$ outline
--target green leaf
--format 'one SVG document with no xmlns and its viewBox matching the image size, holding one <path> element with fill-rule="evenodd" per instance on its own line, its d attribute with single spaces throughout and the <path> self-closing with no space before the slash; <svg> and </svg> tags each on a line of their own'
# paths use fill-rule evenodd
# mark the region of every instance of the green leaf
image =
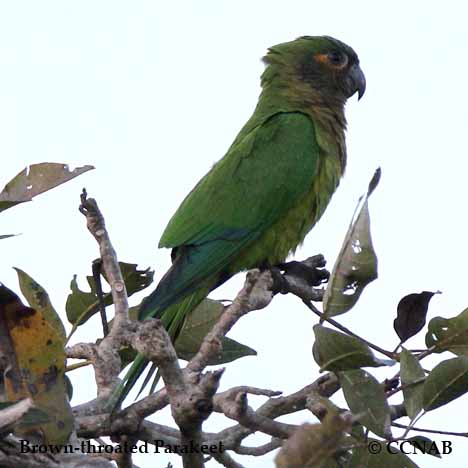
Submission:
<svg viewBox="0 0 468 468">
<path fill-rule="evenodd" d="M 407 441 L 417 449 L 421 451 L 422 453 L 434 456 L 438 458 L 442 458 L 439 450 L 435 442 L 428 438 L 423 436 L 418 435 L 407 439 Z"/>
<path fill-rule="evenodd" d="M 32 407 L 22 414 L 19 419 L 15 421 L 15 425 L 22 426 L 20 427 L 25 428 L 28 426 L 34 426 L 50 422 L 50 419 L 47 413 L 36 407 Z M 18 405 L 18 402 L 0 402 L 0 411 L 13 406 Z M 3 427 L 1 432 L 5 433 L 5 427 Z"/>
<path fill-rule="evenodd" d="M 439 317 L 435 317 L 429 322 L 428 331 L 425 338 L 426 346 L 431 347 L 436 346 L 435 352 L 440 353 L 447 350 L 459 356 L 463 355 L 468 356 L 468 309 L 466 309 L 457 316 L 449 319 Z"/>
<path fill-rule="evenodd" d="M 223 311 L 224 307 L 220 302 L 206 298 L 186 319 L 180 334 L 175 344 L 175 348 L 179 357 L 180 358 L 188 361 L 198 352 L 201 342 L 217 321 Z M 232 339 L 224 337 L 222 340 L 222 353 L 210 361 L 208 365 L 213 365 L 227 363 L 246 356 L 257 355 L 255 350 Z M 131 348 L 122 348 L 119 352 L 123 368 L 135 359 L 137 353 Z M 137 321 L 140 305 L 129 308 L 129 318 Z M 113 319 L 108 323 L 111 330 Z"/>
<path fill-rule="evenodd" d="M 357 422 L 354 422 L 351 429 L 350 434 L 353 438 L 360 442 L 365 441 L 367 440 L 366 433 L 364 426 L 363 426 Z"/>
<path fill-rule="evenodd" d="M 419 362 L 413 354 L 405 349 L 404 348 L 400 354 L 401 374 L 401 380 L 403 388 L 404 402 L 407 413 L 410 418 L 413 419 L 423 410 L 423 384 L 425 377 L 425 373 Z"/>
<path fill-rule="evenodd" d="M 218 320 L 224 309 L 223 303 L 210 299 L 206 299 L 187 316 L 180 334 L 175 344 L 175 348 L 179 357 L 185 360 L 190 360 L 198 351 L 202 341 Z M 227 363 L 243 357 L 257 354 L 255 350 L 236 341 L 225 337 L 222 340 L 222 353 L 208 363 L 211 365 Z"/>
<path fill-rule="evenodd" d="M 315 361 L 321 366 L 320 371 L 327 370 L 336 372 L 365 367 L 376 367 L 385 365 L 385 363 L 376 358 L 368 346 L 360 340 L 356 338 L 320 325 L 314 325 L 314 332 L 316 340 L 313 346 L 313 353 Z"/>
<path fill-rule="evenodd" d="M 431 372 L 424 383 L 423 394 L 424 410 L 429 411 L 444 405 L 468 392 L 468 356 L 462 356 L 444 361 L 438 364 Z"/>
<path fill-rule="evenodd" d="M 376 187 L 380 176 L 379 168 L 372 179 L 358 215 L 353 217 L 340 252 L 334 266 L 323 300 L 324 317 L 330 317 L 342 314 L 350 310 L 357 302 L 364 288 L 371 282 L 377 278 L 377 257 L 373 248 L 370 230 L 370 219 L 368 205 L 368 198 Z M 361 197 L 356 211 L 361 203 Z"/>
<path fill-rule="evenodd" d="M 96 293 L 96 285 L 93 276 L 86 276 L 91 292 L 86 292 L 79 289 L 76 279 L 76 274 L 70 284 L 71 292 L 67 299 L 66 306 L 67 317 L 73 328 L 70 337 L 77 327 L 85 323 L 90 317 L 99 312 L 99 304 L 98 297 Z M 120 269 L 126 286 L 127 294 L 129 296 L 148 287 L 153 281 L 154 272 L 148 268 L 144 270 L 137 270 L 137 264 L 119 262 Z M 112 305 L 113 301 L 111 292 L 103 293 L 104 302 L 106 306 Z"/>
<path fill-rule="evenodd" d="M 50 419 L 47 413 L 38 408 L 32 408 L 28 413 L 23 416 L 19 422 L 21 425 L 21 427 L 34 426 L 41 424 L 48 423 Z"/>
<path fill-rule="evenodd" d="M 98 302 L 96 294 L 92 292 L 85 292 L 80 290 L 77 283 L 77 275 L 74 275 L 70 285 L 71 293 L 68 297 L 66 303 L 66 311 L 69 322 L 77 326 L 84 323 L 95 313 L 99 310 Z"/>
<path fill-rule="evenodd" d="M 360 423 L 376 434 L 385 438 L 391 438 L 390 411 L 383 387 L 379 383 L 374 377 L 367 372 L 360 369 L 338 373 L 340 381 L 346 401 L 351 411 L 358 419 Z"/>
<path fill-rule="evenodd" d="M 42 313 L 50 325 L 52 325 L 62 338 L 65 344 L 66 334 L 64 326 L 58 314 L 55 310 L 50 301 L 48 294 L 45 289 L 26 273 L 22 270 L 18 268 L 14 268 L 17 273 L 21 291 L 28 303 L 32 308 Z"/>
<path fill-rule="evenodd" d="M 8 183 L 0 194 L 0 212 L 12 207 L 20 203 L 31 201 L 37 195 L 49 190 L 74 178 L 94 168 L 93 166 L 83 166 L 70 171 L 68 165 L 60 163 L 41 163 L 31 165 L 23 170 Z"/>
<path fill-rule="evenodd" d="M 396 448 L 392 443 L 391 447 L 391 453 L 387 449 L 387 443 L 388 442 L 370 438 L 367 442 L 367 447 L 360 447 L 353 449 L 351 461 L 347 468 L 418 468 L 418 466 L 408 457 Z"/>
</svg>

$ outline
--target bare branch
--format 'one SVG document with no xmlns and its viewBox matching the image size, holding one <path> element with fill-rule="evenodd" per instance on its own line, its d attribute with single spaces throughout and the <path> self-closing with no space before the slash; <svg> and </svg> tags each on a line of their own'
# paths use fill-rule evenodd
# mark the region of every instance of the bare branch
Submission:
<svg viewBox="0 0 468 468">
<path fill-rule="evenodd" d="M 304 409 L 308 395 L 313 391 L 325 396 L 333 394 L 339 387 L 336 377 L 332 374 L 322 377 L 312 384 L 291 395 L 281 396 L 281 392 L 246 386 L 235 387 L 216 395 L 223 369 L 212 372 L 203 372 L 210 361 L 220 352 L 222 339 L 242 316 L 252 311 L 267 307 L 274 296 L 272 275 L 270 271 L 253 270 L 248 272 L 244 286 L 235 299 L 225 310 L 218 321 L 204 339 L 198 352 L 183 370 L 180 366 L 176 352 L 168 334 L 159 320 L 153 319 L 140 323 L 128 322 L 128 303 L 125 287 L 118 262 L 97 203 L 82 192 L 80 211 L 86 216 L 88 228 L 98 242 L 104 271 L 111 286 L 116 310 L 116 317 L 111 332 L 98 345 L 82 343 L 67 348 L 67 356 L 91 361 L 95 370 L 98 393 L 97 399 L 75 408 L 74 413 L 77 419 L 77 432 L 81 437 L 118 436 L 129 434 L 131 440 L 140 440 L 155 444 L 156 439 L 175 452 L 181 446 L 198 446 L 216 443 L 226 449 L 255 453 L 266 453 L 278 447 L 281 439 L 287 439 L 298 427 L 274 420 L 279 416 Z M 112 415 L 101 414 L 105 397 L 116 383 L 120 367 L 118 351 L 122 345 L 129 345 L 157 365 L 166 387 Z M 320 300 L 321 293 L 287 271 L 283 276 L 288 291 L 311 300 Z M 202 423 L 214 411 L 222 413 L 229 418 L 235 420 L 238 424 L 217 433 L 202 432 Z M 144 421 L 145 417 L 169 405 L 180 430 Z M 274 437 L 271 443 L 258 447 L 241 447 L 242 440 L 257 430 Z M 203 453 L 182 453 L 184 467 L 200 468 L 204 466 Z M 211 454 L 224 467 L 242 467 L 225 452 Z M 268 397 L 268 401 L 255 411 L 248 405 L 248 393 Z M 117 461 L 121 467 L 131 467 L 131 458 L 121 456 Z"/>
<path fill-rule="evenodd" d="M 103 457 L 91 457 L 87 455 L 78 453 L 69 454 L 63 453 L 53 455 L 50 453 L 39 453 L 36 451 L 26 451 L 21 449 L 22 440 L 12 436 L 9 436 L 0 441 L 0 466 L 3 468 L 94 468 L 113 468 L 114 465 Z"/>
<path fill-rule="evenodd" d="M 213 457 L 214 458 L 223 466 L 227 468 L 246 468 L 241 464 L 237 462 L 226 452 L 223 452 L 218 454 L 214 454 Z"/>
<path fill-rule="evenodd" d="M 5 432 L 8 428 L 12 426 L 20 420 L 30 409 L 34 407 L 33 399 L 27 398 L 9 406 L 5 408 L 0 411 L 0 432 Z"/>
<path fill-rule="evenodd" d="M 113 458 L 116 463 L 118 468 L 134 468 L 132 460 L 132 452 L 124 450 L 121 452 L 115 453 Z M 134 445 L 138 439 L 134 436 L 129 436 L 125 435 L 120 438 L 119 443 L 126 443 L 130 446 Z"/>
<path fill-rule="evenodd" d="M 252 270 L 248 274 L 243 288 L 229 307 L 224 311 L 219 320 L 204 339 L 199 351 L 184 369 L 184 373 L 198 373 L 206 367 L 211 358 L 219 354 L 222 338 L 242 316 L 251 311 L 267 306 L 274 296 L 270 289 L 273 283 L 270 272 L 266 271 Z M 137 430 L 139 422 L 143 419 L 166 406 L 170 402 L 165 388 L 131 405 L 117 415 L 113 423 L 113 429 L 117 432 L 123 433 L 130 429 Z M 151 351 L 141 348 L 145 355 L 151 359 Z M 135 342 L 134 346 L 141 346 Z M 151 340 L 143 340 L 147 343 Z"/>
<path fill-rule="evenodd" d="M 91 198 L 87 198 L 86 190 L 82 189 L 80 211 L 86 217 L 88 229 L 98 243 L 103 268 L 110 286 L 115 309 L 115 315 L 112 329 L 106 337 L 94 348 L 93 359 L 93 364 L 95 371 L 98 390 L 98 397 L 106 397 L 111 393 L 117 382 L 121 367 L 121 363 L 118 351 L 120 347 L 121 334 L 128 324 L 128 305 L 127 292 L 116 254 L 105 226 L 104 218 L 98 207 L 97 202 Z"/>
<path fill-rule="evenodd" d="M 126 288 L 118 262 L 116 253 L 113 247 L 108 233 L 105 226 L 105 221 L 103 216 L 99 209 L 96 201 L 92 198 L 87 198 L 87 194 L 84 188 L 81 197 L 81 204 L 79 208 L 80 212 L 86 217 L 88 229 L 98 243 L 103 267 L 108 281 L 111 287 L 111 292 L 115 308 L 115 315 L 111 335 L 115 335 L 119 332 L 120 328 L 124 327 L 128 319 L 128 304 Z"/>
<path fill-rule="evenodd" d="M 149 360 L 154 362 L 158 367 L 167 389 L 169 396 L 186 391 L 186 385 L 182 371 L 179 365 L 178 358 L 170 338 L 160 320 L 156 319 L 150 319 L 142 322 L 136 334 L 132 338 L 131 344 L 134 349 L 145 356 Z"/>
<path fill-rule="evenodd" d="M 283 440 L 277 438 L 273 438 L 269 443 L 256 447 L 249 447 L 240 445 L 240 446 L 234 449 L 235 452 L 242 455 L 255 456 L 262 456 L 282 446 Z"/>
<path fill-rule="evenodd" d="M 231 399 L 236 397 L 240 393 L 244 393 L 254 395 L 266 396 L 271 397 L 279 396 L 283 393 L 280 391 L 276 391 L 248 386 L 238 386 L 230 389 L 226 391 L 219 393 L 215 395 L 214 400 L 215 408 L 218 401 L 222 399 Z"/>
<path fill-rule="evenodd" d="M 201 376 L 198 383 L 192 383 L 180 367 L 174 347 L 168 334 L 160 320 L 154 319 L 142 323 L 132 342 L 133 347 L 157 365 L 164 381 L 171 406 L 172 414 L 181 432 L 181 445 L 199 447 L 202 443 L 201 427 L 203 422 L 211 414 L 213 406 L 213 396 L 218 388 L 223 369 L 212 372 L 208 372 Z M 204 466 L 203 455 L 195 450 L 186 452 L 182 455 L 184 467 L 196 468 Z"/>
<path fill-rule="evenodd" d="M 226 398 L 218 400 L 219 410 L 229 418 L 237 421 L 243 426 L 253 431 L 261 430 L 261 431 L 274 437 L 285 438 L 289 437 L 297 428 L 297 426 L 283 423 L 276 421 L 262 415 L 258 414 L 248 405 L 247 394 L 243 392 L 238 392 L 234 398 Z"/>
<path fill-rule="evenodd" d="M 212 329 L 206 336 L 203 341 L 198 352 L 188 364 L 187 369 L 193 372 L 199 372 L 207 366 L 211 358 L 215 357 L 219 353 L 221 345 L 221 340 L 241 317 L 251 311 L 260 309 L 265 307 L 271 302 L 273 295 L 271 289 L 273 284 L 273 280 L 270 271 L 250 270 L 247 274 L 246 280 L 244 286 L 230 306 L 228 306 Z"/>
</svg>

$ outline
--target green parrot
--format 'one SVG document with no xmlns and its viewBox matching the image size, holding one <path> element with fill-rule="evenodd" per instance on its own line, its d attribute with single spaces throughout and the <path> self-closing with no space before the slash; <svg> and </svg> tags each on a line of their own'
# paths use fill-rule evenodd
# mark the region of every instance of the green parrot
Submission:
<svg viewBox="0 0 468 468">
<path fill-rule="evenodd" d="M 355 51 L 342 42 L 327 36 L 306 36 L 271 47 L 263 59 L 266 67 L 261 78 L 262 91 L 253 114 L 241 130 L 223 158 L 204 176 L 187 196 L 169 222 L 159 242 L 159 247 L 171 248 L 172 265 L 153 292 L 146 298 L 139 312 L 139 319 L 160 318 L 174 342 L 187 316 L 213 290 L 240 271 L 274 266 L 281 262 L 302 243 L 306 235 L 321 217 L 345 170 L 346 161 L 344 104 L 355 92 L 361 98 L 365 90 L 365 78 Z M 123 400 L 149 363 L 139 354 L 114 395 L 119 403 Z"/>
</svg>

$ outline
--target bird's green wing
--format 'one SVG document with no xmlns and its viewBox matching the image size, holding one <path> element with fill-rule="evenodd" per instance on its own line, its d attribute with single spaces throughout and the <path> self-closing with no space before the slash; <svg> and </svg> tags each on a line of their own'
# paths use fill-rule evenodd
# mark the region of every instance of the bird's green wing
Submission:
<svg viewBox="0 0 468 468">
<path fill-rule="evenodd" d="M 170 221 L 160 241 L 160 247 L 177 248 L 178 254 L 172 267 L 161 281 L 154 293 L 149 296 L 141 308 L 139 318 L 158 317 L 162 311 L 199 287 L 204 280 L 226 269 L 239 253 L 257 239 L 274 223 L 286 214 L 310 189 L 319 162 L 319 152 L 313 123 L 309 116 L 298 112 L 280 112 L 269 117 L 241 139 L 236 140 L 227 153 L 197 185 L 186 198 Z"/>
<path fill-rule="evenodd" d="M 160 241 L 160 247 L 177 248 L 176 260 L 157 288 L 145 301 L 140 310 L 139 318 L 160 317 L 163 311 L 200 287 L 206 279 L 227 270 L 231 262 L 247 247 L 257 239 L 274 223 L 283 217 L 310 190 L 319 162 L 319 151 L 313 122 L 308 115 L 298 112 L 279 112 L 266 119 L 241 138 L 236 140 L 227 153 L 196 186 L 185 199 L 170 221 Z"/>
<path fill-rule="evenodd" d="M 184 245 L 200 245 L 221 239 L 236 241 L 260 233 L 267 227 L 284 215 L 310 188 L 314 176 L 317 170 L 319 152 L 313 123 L 310 117 L 300 112 L 281 112 L 271 116 L 241 139 L 233 144 L 227 153 L 197 185 L 184 200 L 170 221 L 164 232 L 160 241 L 159 247 L 178 247 Z"/>
</svg>

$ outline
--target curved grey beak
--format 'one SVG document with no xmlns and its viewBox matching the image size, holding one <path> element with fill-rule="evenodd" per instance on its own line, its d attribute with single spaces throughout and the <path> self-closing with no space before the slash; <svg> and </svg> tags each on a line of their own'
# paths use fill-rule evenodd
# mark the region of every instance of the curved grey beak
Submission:
<svg viewBox="0 0 468 468">
<path fill-rule="evenodd" d="M 364 74 L 358 64 L 353 64 L 349 70 L 346 79 L 346 83 L 348 95 L 348 98 L 355 94 L 357 91 L 358 95 L 358 100 L 361 99 L 365 92 L 366 86 L 366 80 Z"/>
</svg>

